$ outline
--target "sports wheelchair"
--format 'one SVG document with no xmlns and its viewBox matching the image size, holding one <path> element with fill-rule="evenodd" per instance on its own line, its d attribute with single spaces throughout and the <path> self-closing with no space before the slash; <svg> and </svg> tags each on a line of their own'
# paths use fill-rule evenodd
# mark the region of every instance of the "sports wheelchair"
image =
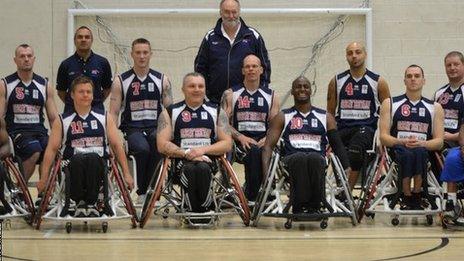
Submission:
<svg viewBox="0 0 464 261">
<path fill-rule="evenodd" d="M 433 215 L 437 214 L 441 215 L 443 208 L 444 191 L 436 179 L 430 168 L 429 162 L 427 174 L 423 177 L 422 196 L 422 200 L 421 204 L 424 209 L 414 210 L 401 210 L 397 204 L 401 202 L 402 188 L 402 180 L 397 163 L 395 163 L 389 155 L 386 148 L 382 148 L 380 152 L 370 166 L 366 183 L 366 189 L 361 199 L 361 203 L 358 208 L 360 215 L 364 214 L 373 218 L 376 213 L 383 213 L 391 215 L 391 225 L 396 226 L 400 224 L 399 217 L 404 215 L 413 216 L 425 216 L 428 225 L 433 225 Z"/>
<path fill-rule="evenodd" d="M 241 218 L 245 226 L 248 226 L 250 221 L 250 212 L 247 201 L 238 181 L 237 176 L 229 162 L 223 156 L 213 158 L 213 168 L 211 173 L 212 177 L 209 190 L 212 194 L 212 211 L 203 213 L 199 213 L 187 212 L 186 196 L 186 192 L 180 181 L 180 173 L 182 170 L 182 160 L 166 158 L 160 162 L 150 182 L 147 192 L 147 196 L 143 205 L 140 220 L 140 227 L 144 228 L 153 212 L 156 215 L 160 215 L 164 218 L 173 217 L 180 220 L 182 224 L 186 224 L 193 227 L 203 226 L 213 226 L 218 223 L 220 216 L 238 214 Z"/>
<path fill-rule="evenodd" d="M 2 202 L 3 208 L 0 214 L 0 222 L 5 222 L 6 227 L 11 225 L 10 220 L 13 218 L 25 218 L 26 222 L 31 225 L 35 216 L 35 209 L 33 201 L 27 186 L 27 182 L 24 180 L 22 163 L 20 158 L 15 155 L 12 139 L 9 137 L 7 156 L 3 159 L 0 171 L 0 180 L 3 189 L 0 193 L 3 193 Z"/>
<path fill-rule="evenodd" d="M 326 158 L 325 184 L 322 190 L 324 194 L 322 198 L 322 211 L 318 213 L 303 213 L 299 214 L 291 213 L 292 203 L 290 189 L 290 177 L 281 158 L 280 146 L 276 146 L 273 152 L 273 154 L 267 175 L 260 189 L 253 212 L 253 226 L 258 226 L 261 217 L 275 217 L 288 219 L 284 225 L 285 229 L 291 229 L 293 221 L 297 222 L 304 221 L 320 221 L 320 228 L 325 230 L 328 226 L 328 219 L 331 217 L 346 217 L 350 218 L 353 226 L 357 225 L 357 219 L 354 202 L 349 188 L 346 174 L 339 159 L 335 156 L 333 152 L 328 152 Z"/>
<path fill-rule="evenodd" d="M 70 174 L 66 167 L 69 163 L 69 160 L 62 160 L 58 156 L 48 178 L 41 203 L 37 214 L 36 223 L 36 228 L 40 229 L 43 220 L 49 220 L 57 222 L 65 222 L 66 233 L 72 232 L 72 222 L 76 221 L 80 221 L 87 225 L 88 222 L 97 223 L 101 222 L 101 229 L 106 234 L 108 227 L 108 222 L 113 220 L 130 218 L 134 229 L 137 225 L 137 215 L 128 190 L 127 189 L 123 178 L 117 165 L 112 157 L 108 159 L 103 183 L 96 203 L 97 209 L 100 213 L 100 217 L 72 217 L 72 201 L 68 214 L 63 216 L 61 214 L 66 206 L 66 180 L 70 178 Z"/>
</svg>

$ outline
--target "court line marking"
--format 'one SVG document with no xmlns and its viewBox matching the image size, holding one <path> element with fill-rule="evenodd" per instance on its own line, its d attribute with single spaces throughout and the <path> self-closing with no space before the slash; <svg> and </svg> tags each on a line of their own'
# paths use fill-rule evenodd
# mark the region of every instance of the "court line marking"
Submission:
<svg viewBox="0 0 464 261">
<path fill-rule="evenodd" d="M 391 260 L 402 259 L 406 258 L 413 257 L 426 254 L 440 249 L 446 247 L 449 243 L 449 239 L 445 237 L 442 237 L 441 239 L 441 243 L 437 246 L 431 249 L 426 250 L 419 252 L 407 255 L 400 256 L 388 258 L 371 260 L 374 261 L 384 261 Z"/>
<path fill-rule="evenodd" d="M 429 240 L 446 238 L 459 239 L 464 239 L 464 236 L 454 236 L 450 237 L 434 236 L 412 237 L 335 237 L 331 238 L 325 237 L 316 237 L 301 236 L 297 237 L 159 237 L 155 238 L 145 237 L 119 238 L 86 237 L 82 238 L 56 237 L 58 238 L 32 238 L 28 237 L 28 238 L 17 237 L 3 238 L 8 240 L 23 241 L 44 240 L 61 241 L 63 240 L 70 241 L 138 241 L 211 241 L 219 240 L 226 241 L 237 241 L 241 240 L 248 241 L 261 240 L 272 241 L 299 240 L 303 241 L 314 240 L 321 240 L 325 241 L 330 240 L 405 240 L 418 239 Z"/>
<path fill-rule="evenodd" d="M 6 255 L 1 256 L 6 259 L 18 260 L 23 261 L 37 261 L 33 259 L 28 259 L 15 257 Z"/>
</svg>

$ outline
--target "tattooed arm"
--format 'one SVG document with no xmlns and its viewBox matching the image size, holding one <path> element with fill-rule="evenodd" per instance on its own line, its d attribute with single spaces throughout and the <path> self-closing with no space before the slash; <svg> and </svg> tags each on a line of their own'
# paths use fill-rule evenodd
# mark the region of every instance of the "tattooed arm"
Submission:
<svg viewBox="0 0 464 261">
<path fill-rule="evenodd" d="M 162 102 L 165 109 L 173 103 L 172 86 L 171 83 L 169 79 L 165 74 L 163 77 L 163 85 Z"/>
<path fill-rule="evenodd" d="M 163 110 L 160 115 L 158 120 L 157 135 L 157 139 L 156 137 L 158 151 L 163 154 L 169 157 L 176 158 L 185 158 L 185 150 L 181 148 L 172 142 L 172 131 L 171 120 L 169 115 L 166 110 Z"/>
</svg>

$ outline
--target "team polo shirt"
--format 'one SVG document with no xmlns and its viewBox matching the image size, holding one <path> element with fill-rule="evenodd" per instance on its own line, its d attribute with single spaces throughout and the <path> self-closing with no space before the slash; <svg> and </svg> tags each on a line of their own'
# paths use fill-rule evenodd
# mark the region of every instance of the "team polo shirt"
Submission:
<svg viewBox="0 0 464 261">
<path fill-rule="evenodd" d="M 107 59 L 92 52 L 86 61 L 83 59 L 76 53 L 69 57 L 60 64 L 57 76 L 57 84 L 56 89 L 62 91 L 66 91 L 67 93 L 65 101 L 65 107 L 64 111 L 70 110 L 73 106 L 73 102 L 69 92 L 72 81 L 80 75 L 84 75 L 92 79 L 95 86 L 94 93 L 94 99 L 91 105 L 101 110 L 104 110 L 103 101 L 103 89 L 111 89 L 112 79 L 111 67 Z"/>
</svg>

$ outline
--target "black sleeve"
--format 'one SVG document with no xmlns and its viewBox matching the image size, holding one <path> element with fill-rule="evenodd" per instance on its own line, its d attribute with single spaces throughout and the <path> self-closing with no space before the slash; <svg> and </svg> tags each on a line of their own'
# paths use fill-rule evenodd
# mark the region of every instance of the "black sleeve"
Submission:
<svg viewBox="0 0 464 261">
<path fill-rule="evenodd" d="M 103 72 L 103 73 L 101 81 L 102 85 L 101 84 L 102 89 L 110 89 L 112 84 L 112 74 L 111 67 L 107 59 L 105 59 L 102 66 Z"/>
<path fill-rule="evenodd" d="M 260 59 L 264 70 L 263 69 L 263 73 L 261 76 L 261 81 L 265 82 L 269 84 L 271 81 L 271 64 L 268 56 L 268 52 L 266 48 L 265 43 L 261 35 L 260 35 L 258 39 L 258 46 L 257 55 Z"/>
<path fill-rule="evenodd" d="M 200 73 L 204 76 L 207 84 L 208 82 L 208 77 L 209 79 L 208 70 L 209 62 L 208 53 L 209 51 L 208 42 L 205 36 L 202 42 L 197 55 L 194 62 L 194 71 Z"/>
<path fill-rule="evenodd" d="M 339 159 L 344 169 L 346 169 L 350 167 L 350 165 L 347 152 L 345 147 L 339 135 L 338 134 L 337 130 L 333 129 L 332 130 L 328 130 L 327 135 L 331 147 L 335 154 Z"/>
<path fill-rule="evenodd" d="M 58 70 L 56 84 L 56 89 L 62 91 L 68 91 L 69 87 L 67 73 L 67 66 L 62 62 L 59 67 Z"/>
</svg>

